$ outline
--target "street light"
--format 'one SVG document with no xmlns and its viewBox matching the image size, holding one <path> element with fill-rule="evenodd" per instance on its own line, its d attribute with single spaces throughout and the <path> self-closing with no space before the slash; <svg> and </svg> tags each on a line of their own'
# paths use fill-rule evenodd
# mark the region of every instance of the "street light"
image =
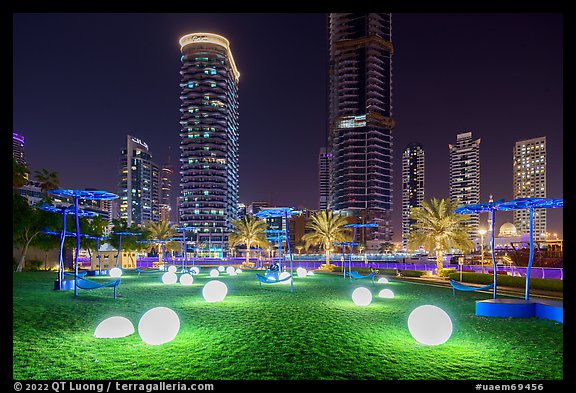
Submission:
<svg viewBox="0 0 576 393">
<path fill-rule="evenodd" d="M 484 275 L 484 235 L 488 232 L 484 229 L 481 229 L 477 232 L 480 234 L 481 238 L 481 258 L 482 272 Z"/>
</svg>

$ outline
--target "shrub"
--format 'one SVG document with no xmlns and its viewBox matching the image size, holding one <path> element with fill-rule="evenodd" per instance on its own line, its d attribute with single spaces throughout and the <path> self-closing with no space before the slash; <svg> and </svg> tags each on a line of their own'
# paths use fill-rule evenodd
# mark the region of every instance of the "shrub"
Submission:
<svg viewBox="0 0 576 393">
<path fill-rule="evenodd" d="M 438 271 L 437 275 L 441 277 L 448 277 L 452 274 L 456 272 L 456 269 L 454 268 L 443 268 Z"/>
<path fill-rule="evenodd" d="M 409 277 L 422 277 L 422 276 L 427 274 L 426 271 L 416 270 L 399 270 L 402 276 Z"/>
<path fill-rule="evenodd" d="M 555 291 L 563 291 L 563 280 L 558 280 L 550 279 L 530 278 L 530 288 L 535 289 Z M 508 287 L 525 288 L 526 281 L 525 277 L 517 277 L 497 274 L 497 285 Z M 470 273 L 462 273 L 462 281 L 465 282 L 480 284 L 488 284 L 493 283 L 494 278 L 492 274 Z M 450 278 L 460 281 L 460 272 L 456 273 L 450 274 Z"/>
<path fill-rule="evenodd" d="M 26 271 L 38 271 L 42 265 L 42 261 L 38 260 L 31 260 L 26 263 Z"/>
</svg>

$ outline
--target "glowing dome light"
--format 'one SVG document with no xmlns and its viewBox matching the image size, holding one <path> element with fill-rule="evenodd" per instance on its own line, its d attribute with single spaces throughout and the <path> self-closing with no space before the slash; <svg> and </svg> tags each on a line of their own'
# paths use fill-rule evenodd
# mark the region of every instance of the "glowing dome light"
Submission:
<svg viewBox="0 0 576 393">
<path fill-rule="evenodd" d="M 384 277 L 380 277 L 382 278 L 379 278 L 377 282 L 382 284 L 386 284 L 389 283 L 388 279 Z"/>
<path fill-rule="evenodd" d="M 438 307 L 431 305 L 424 305 L 418 307 L 411 312 L 408 319 L 408 329 L 415 340 L 424 345 L 438 345 L 447 341 L 451 336 L 453 328 L 451 319 L 445 311 Z"/>
<path fill-rule="evenodd" d="M 198 267 L 195 266 L 190 269 L 190 273 L 195 275 L 199 274 L 200 270 Z"/>
<path fill-rule="evenodd" d="M 138 325 L 138 333 L 144 342 L 151 345 L 160 345 L 173 340 L 178 333 L 180 326 L 180 321 L 177 314 L 172 310 L 166 307 L 156 307 L 146 312 L 141 318 Z"/>
<path fill-rule="evenodd" d="M 203 286 L 202 294 L 204 298 L 207 302 L 218 302 L 222 301 L 225 297 L 227 293 L 227 287 L 222 281 L 216 280 L 212 280 L 207 283 Z"/>
<path fill-rule="evenodd" d="M 176 273 L 177 269 L 176 266 L 172 265 L 168 267 L 168 272 L 172 273 Z"/>
<path fill-rule="evenodd" d="M 281 273 L 280 273 L 278 277 L 278 280 L 281 280 L 285 279 L 287 280 L 281 282 L 283 283 L 281 284 L 291 284 L 289 283 L 293 280 L 292 279 L 288 279 L 287 278 L 291 277 L 289 272 L 285 271 Z"/>
<path fill-rule="evenodd" d="M 313 271 L 309 271 L 308 270 L 307 275 L 310 276 L 314 275 L 314 272 Z"/>
<path fill-rule="evenodd" d="M 394 298 L 394 293 L 389 289 L 383 289 L 379 292 L 378 296 L 381 298 Z"/>
<path fill-rule="evenodd" d="M 118 338 L 125 337 L 135 332 L 133 324 L 127 318 L 118 316 L 114 316 L 106 319 L 101 322 L 96 328 L 94 334 L 95 338 Z"/>
<path fill-rule="evenodd" d="M 188 273 L 185 273 L 181 275 L 179 281 L 181 285 L 187 286 L 192 285 L 193 281 L 193 277 L 192 275 Z"/>
<path fill-rule="evenodd" d="M 216 269 L 212 269 L 210 272 L 210 277 L 218 277 L 219 275 L 219 271 Z"/>
<path fill-rule="evenodd" d="M 218 269 L 219 272 L 224 272 L 225 270 L 224 266 L 219 266 Z"/>
<path fill-rule="evenodd" d="M 352 299 L 355 304 L 359 306 L 366 306 L 370 304 L 372 300 L 372 294 L 369 289 L 368 289 L 364 287 L 359 287 L 354 290 L 352 294 Z"/>
<path fill-rule="evenodd" d="M 114 277 L 117 278 L 122 276 L 122 271 L 120 268 L 116 267 L 110 269 L 109 274 L 110 277 Z"/>
<path fill-rule="evenodd" d="M 173 284 L 177 282 L 178 280 L 177 276 L 175 273 L 171 272 L 167 272 L 162 275 L 162 282 L 165 284 Z"/>
<path fill-rule="evenodd" d="M 229 274 L 231 274 L 235 272 L 235 268 L 232 266 L 228 266 L 226 269 L 226 273 Z"/>
<path fill-rule="evenodd" d="M 306 277 L 307 275 L 307 270 L 304 268 L 301 267 L 297 268 L 297 276 L 300 277 Z"/>
<path fill-rule="evenodd" d="M 237 271 L 234 271 L 238 274 L 243 272 L 242 271 L 239 267 L 238 269 L 235 270 Z"/>
</svg>

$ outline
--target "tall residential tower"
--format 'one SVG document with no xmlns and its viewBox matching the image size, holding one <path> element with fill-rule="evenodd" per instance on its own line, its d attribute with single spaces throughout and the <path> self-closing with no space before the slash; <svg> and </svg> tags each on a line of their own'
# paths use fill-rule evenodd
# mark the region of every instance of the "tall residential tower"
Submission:
<svg viewBox="0 0 576 393">
<path fill-rule="evenodd" d="M 414 221 L 410 217 L 410 212 L 411 208 L 420 206 L 425 194 L 424 190 L 425 170 L 425 155 L 424 150 L 421 144 L 417 142 L 410 142 L 403 151 L 402 160 L 402 245 L 405 250 Z"/>
<path fill-rule="evenodd" d="M 348 215 L 358 217 L 358 221 L 378 224 L 378 228 L 369 228 L 366 234 L 368 249 L 376 250 L 382 242 L 392 240 L 393 230 L 391 221 L 393 178 L 392 168 L 393 152 L 392 130 L 394 126 L 392 115 L 392 57 L 393 53 L 391 19 L 391 13 L 331 13 L 329 18 L 329 123 L 328 144 L 333 157 L 331 204 L 332 209 L 344 212 Z"/>
<path fill-rule="evenodd" d="M 239 73 L 234 62 L 229 41 L 221 36 L 209 33 L 191 33 L 180 38 L 181 58 L 180 155 L 180 174 L 179 223 L 199 228 L 198 242 L 207 246 L 203 251 L 211 256 L 222 256 L 227 249 L 227 235 L 232 229 L 231 221 L 236 218 L 239 190 L 239 143 L 238 122 L 239 108 L 238 91 Z"/>
</svg>

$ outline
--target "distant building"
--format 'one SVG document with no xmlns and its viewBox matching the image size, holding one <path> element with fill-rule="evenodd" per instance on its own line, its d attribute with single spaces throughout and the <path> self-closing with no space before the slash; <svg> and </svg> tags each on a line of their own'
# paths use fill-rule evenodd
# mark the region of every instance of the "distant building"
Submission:
<svg viewBox="0 0 576 393">
<path fill-rule="evenodd" d="M 172 193 L 172 188 L 173 170 L 171 164 L 166 164 L 162 166 L 160 173 L 161 177 L 160 182 L 160 193 L 159 216 L 159 221 L 165 221 L 172 222 L 172 207 L 171 203 Z"/>
<path fill-rule="evenodd" d="M 421 203 L 424 199 L 425 161 L 425 155 L 424 150 L 421 144 L 417 142 L 412 142 L 406 146 L 403 152 L 402 159 L 402 247 L 406 249 L 408 238 L 414 222 L 410 217 L 410 210 L 415 207 L 420 207 Z"/>
<path fill-rule="evenodd" d="M 515 143 L 513 154 L 513 170 L 514 198 L 527 198 L 531 197 L 546 198 L 546 136 L 519 141 Z M 534 240 L 546 240 L 547 223 L 546 220 L 546 209 L 534 209 L 533 226 Z M 530 222 L 529 215 L 529 209 L 513 211 L 514 224 L 520 234 L 528 234 Z"/>
<path fill-rule="evenodd" d="M 136 224 L 139 225 L 147 221 L 151 221 L 158 222 L 159 218 L 160 190 L 160 167 L 152 160 L 152 156 L 146 143 L 138 138 L 131 135 L 127 135 L 127 145 L 121 152 L 121 158 L 119 182 L 119 218 L 126 220 L 128 225 Z"/>
<path fill-rule="evenodd" d="M 245 217 L 247 214 L 247 206 L 243 203 L 238 203 L 237 210 L 237 219 L 241 219 Z"/>
<path fill-rule="evenodd" d="M 265 201 L 254 201 L 249 204 L 247 208 L 247 213 L 253 215 L 266 208 L 270 208 L 270 203 Z"/>
<path fill-rule="evenodd" d="M 13 132 L 13 157 L 15 158 L 16 162 L 23 165 L 27 165 L 25 157 L 25 153 L 24 148 L 25 140 L 23 136 L 17 133 Z"/>
<path fill-rule="evenodd" d="M 481 138 L 473 139 L 471 131 L 457 134 L 457 139 L 456 144 L 449 144 L 450 163 L 449 184 L 450 199 L 452 202 L 459 201 L 459 206 L 480 203 L 480 146 Z M 469 228 L 469 234 L 475 243 L 480 242 L 479 227 L 479 214 L 470 214 L 470 218 L 466 222 Z"/>
<path fill-rule="evenodd" d="M 330 208 L 330 199 L 331 183 L 332 159 L 332 155 L 326 147 L 322 147 L 320 150 L 318 159 L 319 173 L 319 210 L 326 210 Z"/>
</svg>

